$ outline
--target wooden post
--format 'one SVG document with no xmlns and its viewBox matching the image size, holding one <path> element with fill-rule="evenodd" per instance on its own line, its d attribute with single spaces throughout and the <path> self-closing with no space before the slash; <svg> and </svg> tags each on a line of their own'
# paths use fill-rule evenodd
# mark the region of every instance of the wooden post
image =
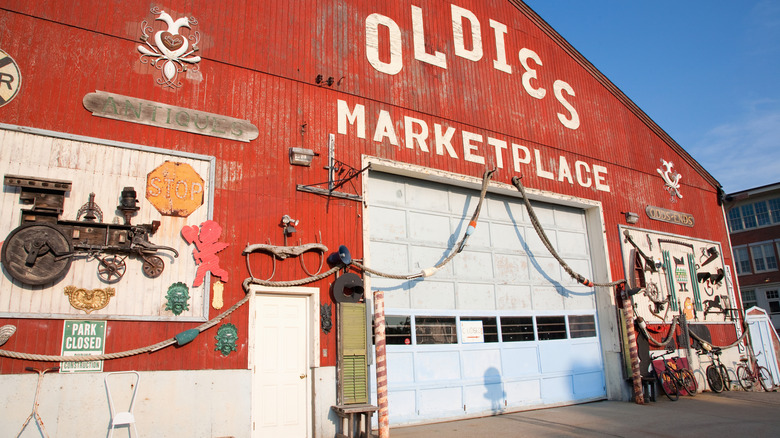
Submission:
<svg viewBox="0 0 780 438">
<path fill-rule="evenodd" d="M 379 438 L 389 438 L 388 398 L 386 356 L 386 329 L 384 307 L 384 295 L 383 291 L 377 291 L 374 293 L 375 313 L 375 335 L 376 357 L 377 400 L 378 408 L 378 422 Z"/>
<path fill-rule="evenodd" d="M 617 286 L 618 297 L 622 300 L 622 304 L 629 346 L 629 355 L 631 364 L 632 380 L 635 397 L 635 403 L 640 404 L 644 404 L 644 400 L 641 375 L 640 364 L 636 334 L 634 327 L 634 314 L 631 299 L 628 295 L 625 287 L 625 283 Z"/>
</svg>

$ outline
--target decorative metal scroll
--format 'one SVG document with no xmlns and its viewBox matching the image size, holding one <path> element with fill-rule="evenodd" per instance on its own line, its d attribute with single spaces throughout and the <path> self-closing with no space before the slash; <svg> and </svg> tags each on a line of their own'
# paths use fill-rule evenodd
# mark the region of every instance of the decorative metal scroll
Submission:
<svg viewBox="0 0 780 438">
<path fill-rule="evenodd" d="M 85 311 L 88 314 L 93 311 L 103 309 L 109 304 L 110 300 L 115 294 L 115 288 L 95 289 L 86 289 L 75 286 L 67 286 L 63 292 L 68 296 L 69 303 L 76 309 Z"/>
</svg>

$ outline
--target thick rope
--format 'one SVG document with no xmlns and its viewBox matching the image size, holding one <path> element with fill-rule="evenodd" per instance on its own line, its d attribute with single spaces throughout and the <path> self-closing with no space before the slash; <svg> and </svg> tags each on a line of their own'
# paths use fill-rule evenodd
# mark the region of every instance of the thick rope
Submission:
<svg viewBox="0 0 780 438">
<path fill-rule="evenodd" d="M 666 337 L 663 341 L 659 342 L 654 339 L 648 331 L 646 326 L 642 324 L 636 324 L 639 326 L 642 333 L 648 341 L 650 343 L 657 347 L 666 347 L 672 339 L 675 333 L 678 323 L 678 318 L 674 317 L 668 333 Z"/>
<path fill-rule="evenodd" d="M 527 196 L 524 188 L 519 178 L 515 176 L 511 179 L 513 184 L 521 194 L 533 226 L 542 242 L 550 253 L 570 276 L 578 282 L 589 287 L 599 286 L 604 287 L 612 287 L 626 282 L 626 279 L 605 283 L 597 283 L 589 280 L 580 274 L 575 272 L 559 255 L 549 240 L 537 217 L 533 208 Z"/>
<path fill-rule="evenodd" d="M 289 287 L 298 286 L 323 279 L 333 274 L 344 266 L 340 264 L 323 273 L 301 279 L 289 281 L 276 281 L 262 280 L 257 278 L 251 277 L 246 278 L 243 283 L 244 290 L 248 290 L 249 285 L 253 284 L 271 287 Z"/>
<path fill-rule="evenodd" d="M 721 349 L 721 350 L 725 350 L 736 346 L 743 341 L 747 334 L 747 330 L 743 330 L 743 332 L 737 340 L 732 343 L 728 345 L 719 347 L 715 346 Z M 690 336 L 701 343 L 706 343 L 710 344 L 712 343 L 703 339 L 694 333 L 690 331 Z"/>
<path fill-rule="evenodd" d="M 472 216 L 466 231 L 461 239 L 454 249 L 444 260 L 432 267 L 427 268 L 418 273 L 412 274 L 395 274 L 387 273 L 375 270 L 355 261 L 351 262 L 359 269 L 373 275 L 394 279 L 403 280 L 410 280 L 412 279 L 431 276 L 448 263 L 458 254 L 463 250 L 467 241 L 471 234 L 475 231 L 477 223 L 490 181 L 495 170 L 486 170 L 483 175 L 481 191 L 478 203 Z"/>
<path fill-rule="evenodd" d="M 117 359 L 145 353 L 153 352 L 177 343 L 176 338 L 174 337 L 149 346 L 127 351 L 91 356 L 59 356 L 34 354 L 10 351 L 0 349 L 0 356 L 23 360 L 50 362 L 80 362 Z M 372 274 L 394 278 L 407 279 L 430 276 L 443 266 L 453 259 L 456 254 L 462 251 L 469 236 L 474 232 L 476 225 L 487 190 L 489 182 L 495 170 L 489 170 L 484 172 L 480 198 L 467 230 L 458 245 L 457 251 L 453 251 L 446 259 L 432 268 L 428 268 L 417 274 L 402 276 L 395 276 L 374 270 L 356 262 L 351 263 L 360 269 Z M 325 278 L 333 274 L 342 268 L 344 264 L 340 264 L 323 273 L 298 280 L 288 281 L 269 281 L 251 277 L 245 279 L 242 284 L 247 295 L 226 311 L 209 321 L 197 327 L 198 331 L 202 332 L 213 326 L 244 304 L 250 299 L 249 286 L 253 284 L 271 287 L 291 287 L 311 283 Z"/>
<path fill-rule="evenodd" d="M 0 356 L 23 360 L 46 362 L 80 362 L 106 360 L 118 359 L 140 354 L 153 352 L 177 343 L 174 337 L 149 346 L 126 351 L 90 356 L 58 356 L 24 353 L 5 350 L 0 349 Z M 245 296 L 231 307 L 221 314 L 197 327 L 198 331 L 202 332 L 214 326 L 248 301 L 252 295 L 247 292 Z"/>
</svg>

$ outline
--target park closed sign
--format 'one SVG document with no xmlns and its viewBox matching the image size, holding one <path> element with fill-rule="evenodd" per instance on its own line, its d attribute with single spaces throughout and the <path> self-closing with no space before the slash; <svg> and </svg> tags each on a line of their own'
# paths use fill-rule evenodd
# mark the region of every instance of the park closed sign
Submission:
<svg viewBox="0 0 780 438">
<path fill-rule="evenodd" d="M 106 321 L 73 321 L 65 320 L 62 345 L 62 356 L 98 356 L 104 353 Z M 97 360 L 95 361 L 67 362 L 61 362 L 60 367 L 60 373 L 67 372 L 73 373 L 82 372 L 102 372 L 103 368 L 103 360 Z"/>
</svg>

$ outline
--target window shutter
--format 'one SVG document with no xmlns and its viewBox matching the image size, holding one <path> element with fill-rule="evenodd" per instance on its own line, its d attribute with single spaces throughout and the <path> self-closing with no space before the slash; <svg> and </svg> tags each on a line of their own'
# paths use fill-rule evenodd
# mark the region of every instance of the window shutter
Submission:
<svg viewBox="0 0 780 438">
<path fill-rule="evenodd" d="M 341 404 L 355 404 L 368 403 L 368 382 L 366 324 L 366 309 L 364 303 L 338 303 L 340 340 L 339 351 Z"/>
</svg>

